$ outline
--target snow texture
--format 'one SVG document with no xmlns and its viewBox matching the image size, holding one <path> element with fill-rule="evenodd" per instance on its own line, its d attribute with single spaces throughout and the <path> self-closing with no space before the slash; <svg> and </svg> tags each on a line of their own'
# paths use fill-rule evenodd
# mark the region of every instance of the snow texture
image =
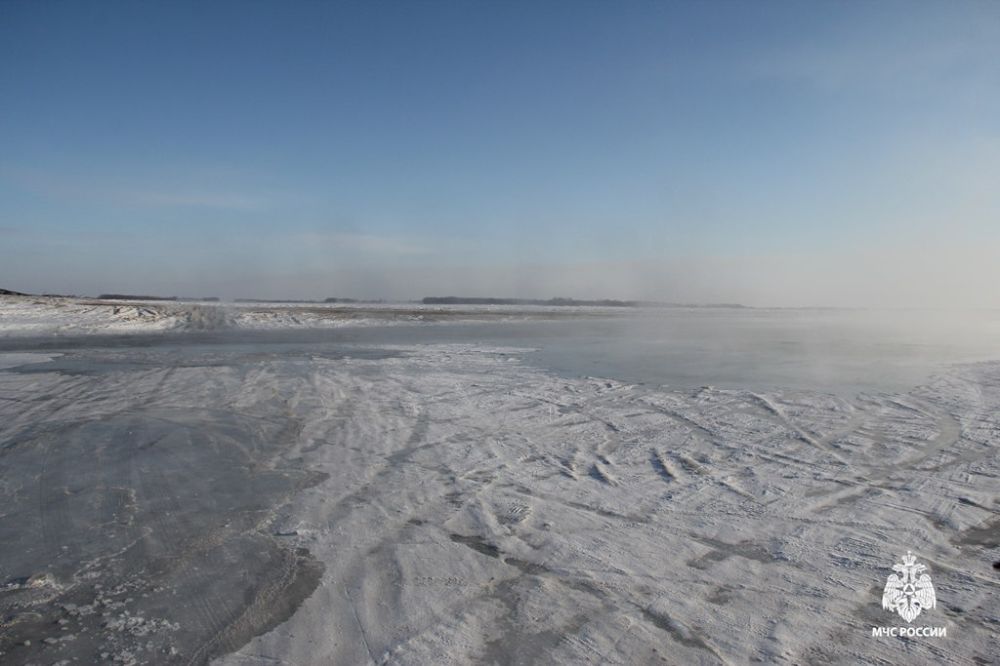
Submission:
<svg viewBox="0 0 1000 666">
<path fill-rule="evenodd" d="M 270 449 L 245 451 L 247 469 L 290 470 L 314 479 L 278 493 L 269 511 L 238 528 L 322 563 L 322 572 L 300 605 L 277 623 L 255 622 L 260 596 L 243 612 L 186 615 L 129 620 L 125 614 L 99 629 L 106 651 L 137 663 L 196 663 L 210 655 L 223 665 L 542 663 L 546 664 L 989 663 L 995 661 L 1000 599 L 994 562 L 1000 559 L 1000 457 L 1000 363 L 964 366 L 906 394 L 841 397 L 801 391 L 664 390 L 599 379 L 564 380 L 529 366 L 516 349 L 438 345 L 385 348 L 378 354 L 220 354 L 176 367 L 149 350 L 118 354 L 104 371 L 90 374 L 9 370 L 0 373 L 0 461 L 33 442 L 25 434 L 41 422 L 73 423 L 153 416 L 165 431 L 198 415 L 227 414 L 272 433 Z M 894 563 L 911 550 L 932 575 L 939 603 L 919 621 L 947 628 L 948 638 L 871 638 L 871 627 L 900 624 L 899 617 L 881 608 L 882 589 Z M 120 556 L 109 552 L 85 567 L 24 592 L 24 608 L 44 609 L 68 589 L 85 588 L 87 572 Z M 4 469 L 5 494 L 17 505 L 46 497 L 44 465 L 37 479 L 18 479 Z M 70 519 L 40 504 L 27 509 L 47 536 Z M 163 515 L 140 539 L 161 540 L 185 526 Z M 35 661 L 76 656 L 71 643 L 45 645 Z M 118 523 L 141 511 L 142 487 L 122 502 Z M 141 455 L 172 444 L 152 437 L 149 447 L 137 442 L 133 469 L 142 470 Z M 233 622 L 266 629 L 254 637 L 233 632 Z M 171 502 L 178 512 L 197 499 L 175 494 Z M 142 365 L 129 365 L 128 355 L 147 354 Z M 216 547 L 206 536 L 190 549 Z"/>
<path fill-rule="evenodd" d="M 205 303 L 174 301 L 121 301 L 50 297 L 0 296 L 0 337 L 55 336 L 108 334 L 129 334 L 219 330 L 262 331 L 333 328 L 347 326 L 429 323 L 437 321 L 502 321 L 573 316 L 606 316 L 622 313 L 622 308 L 605 307 L 481 306 L 427 305 L 412 303 L 305 304 L 299 303 Z"/>
</svg>

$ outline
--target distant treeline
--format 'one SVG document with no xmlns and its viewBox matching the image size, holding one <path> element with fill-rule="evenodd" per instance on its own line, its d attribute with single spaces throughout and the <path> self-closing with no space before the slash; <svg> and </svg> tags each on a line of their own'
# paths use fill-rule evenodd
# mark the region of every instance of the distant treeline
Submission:
<svg viewBox="0 0 1000 666">
<path fill-rule="evenodd" d="M 169 297 L 142 295 L 118 294 L 102 294 L 97 298 L 100 300 L 134 300 L 157 301 L 162 301 L 209 302 L 220 302 L 220 297 L 179 297 L 173 296 Z"/>
<path fill-rule="evenodd" d="M 179 299 L 175 296 L 169 297 L 142 295 L 116 294 L 102 294 L 97 297 L 101 300 L 138 300 L 161 301 L 176 301 Z"/>
<path fill-rule="evenodd" d="M 273 299 L 236 298 L 233 302 L 240 303 L 279 303 L 302 304 L 314 304 L 319 302 L 315 300 Z"/>
<path fill-rule="evenodd" d="M 691 304 L 669 303 L 650 301 L 631 301 L 610 299 L 592 300 L 581 300 L 570 298 L 532 299 L 439 296 L 437 297 L 426 297 L 422 299 L 422 304 L 433 305 L 531 305 L 554 306 L 593 306 L 616 307 L 666 307 L 689 308 L 742 308 L 747 307 L 739 304 Z"/>
<path fill-rule="evenodd" d="M 278 303 L 301 304 L 336 303 L 355 303 L 360 302 L 356 299 L 336 297 L 327 298 L 322 301 L 316 300 L 290 299 L 257 299 L 237 298 L 234 302 L 241 303 Z"/>
<path fill-rule="evenodd" d="M 451 304 L 474 305 L 534 305 L 557 306 L 594 306 L 633 307 L 644 304 L 638 301 L 626 301 L 609 299 L 599 300 L 580 300 L 569 298 L 535 299 L 491 298 L 445 296 L 443 297 L 426 297 L 422 299 L 422 304 L 434 305 Z"/>
<path fill-rule="evenodd" d="M 21 296 L 27 296 L 28 294 L 20 292 L 4 289 L 0 289 L 0 295 Z"/>
</svg>

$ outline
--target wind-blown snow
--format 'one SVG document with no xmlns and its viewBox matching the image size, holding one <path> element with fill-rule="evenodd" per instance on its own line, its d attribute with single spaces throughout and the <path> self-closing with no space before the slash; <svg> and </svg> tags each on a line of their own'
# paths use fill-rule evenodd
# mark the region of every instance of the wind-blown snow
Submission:
<svg viewBox="0 0 1000 666">
<path fill-rule="evenodd" d="M 233 329 L 257 330 L 334 327 L 350 324 L 359 325 L 369 323 L 368 319 L 330 307 L 262 306 L 244 306 L 153 301 L 140 302 L 91 301 L 78 299 L 15 297 L 0 297 L 0 336 L 34 336 L 151 333 L 178 331 Z"/>
<path fill-rule="evenodd" d="M 331 477 L 299 498 L 279 526 L 328 565 L 321 587 L 289 622 L 221 662 L 264 665 L 270 656 L 298 663 L 490 663 L 716 663 L 924 662 L 959 663 L 995 655 L 995 628 L 1000 609 L 996 574 L 998 513 L 1000 365 L 971 368 L 902 396 L 863 396 L 851 401 L 819 394 L 728 391 L 661 392 L 608 381 L 566 381 L 539 373 L 501 352 L 454 347 L 424 350 L 410 357 L 378 361 L 318 362 L 309 382 L 289 399 L 307 418 L 295 453 Z M 924 615 L 925 624 L 947 627 L 952 639 L 906 641 L 870 638 L 871 626 L 900 623 L 880 608 L 881 588 L 892 564 L 911 549 L 928 564 L 938 590 L 939 608 Z"/>
<path fill-rule="evenodd" d="M 326 479 L 301 491 L 252 528 L 289 547 L 303 548 L 326 567 L 316 588 L 286 621 L 217 660 L 226 665 L 391 663 L 396 664 L 534 663 L 558 664 L 873 663 L 987 663 L 994 658 L 1000 605 L 994 561 L 1000 560 L 998 511 L 1000 364 L 969 365 L 907 394 L 842 398 L 818 393 L 717 390 L 670 391 L 595 379 L 568 381 L 531 368 L 514 349 L 443 345 L 387 348 L 388 357 L 259 354 L 252 362 L 220 356 L 188 366 L 82 375 L 0 373 L 0 440 L 43 418 L 93 419 L 154 409 L 160 421 L 193 410 L 219 410 L 263 422 L 288 419 L 279 453 L 254 465 L 323 473 Z M 893 564 L 909 549 L 930 569 L 939 605 L 919 616 L 921 625 L 947 627 L 945 639 L 872 639 L 871 627 L 903 622 L 880 607 L 882 588 Z M 142 649 L 115 635 L 107 642 L 142 658 Z M 200 646 L 177 644 L 181 660 Z"/>
<path fill-rule="evenodd" d="M 176 331 L 223 330 L 229 329 L 253 331 L 307 329 L 324 329 L 352 326 L 428 323 L 442 320 L 483 321 L 502 321 L 549 317 L 590 315 L 605 316 L 622 313 L 622 308 L 588 306 L 562 307 L 554 306 L 426 305 L 414 303 L 360 303 L 356 304 L 294 303 L 208 303 L 173 301 L 124 301 L 50 297 L 0 296 L 0 337 L 8 337 L 159 333 Z"/>
</svg>

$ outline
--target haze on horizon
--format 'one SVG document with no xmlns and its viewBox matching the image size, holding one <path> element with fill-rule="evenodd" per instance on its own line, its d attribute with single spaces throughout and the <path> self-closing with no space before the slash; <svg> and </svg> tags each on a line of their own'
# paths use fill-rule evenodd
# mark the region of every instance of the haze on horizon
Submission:
<svg viewBox="0 0 1000 666">
<path fill-rule="evenodd" d="M 472 2 L 384 3 L 149 2 L 51 3 L 8 0 L 0 12 L 0 289 L 66 293 L 128 292 L 183 296 L 412 299 L 434 294 L 539 298 L 558 296 L 794 306 L 1000 307 L 1000 8 L 996 2 L 706 3 Z"/>
</svg>

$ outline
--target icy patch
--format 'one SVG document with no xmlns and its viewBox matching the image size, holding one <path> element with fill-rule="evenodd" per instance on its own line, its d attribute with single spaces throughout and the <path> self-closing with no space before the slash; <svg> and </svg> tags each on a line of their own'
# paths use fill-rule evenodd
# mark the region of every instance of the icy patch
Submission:
<svg viewBox="0 0 1000 666">
<path fill-rule="evenodd" d="M 31 364 L 42 363 L 50 361 L 55 358 L 61 356 L 61 354 L 25 353 L 9 353 L 0 353 L 0 370 Z"/>
</svg>

